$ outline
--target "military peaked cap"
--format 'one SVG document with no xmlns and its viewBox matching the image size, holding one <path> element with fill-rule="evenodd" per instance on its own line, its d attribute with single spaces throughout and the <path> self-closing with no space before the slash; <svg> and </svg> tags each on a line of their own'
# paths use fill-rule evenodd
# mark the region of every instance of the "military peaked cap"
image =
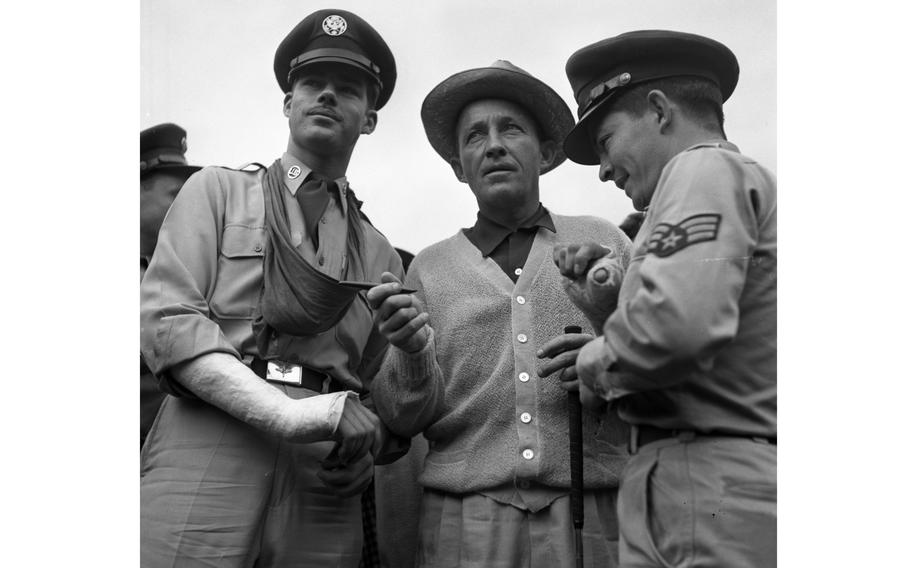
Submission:
<svg viewBox="0 0 910 568">
<path fill-rule="evenodd" d="M 629 32 L 594 43 L 575 52 L 566 63 L 566 72 L 578 106 L 578 122 L 563 144 L 568 158 L 578 163 L 592 165 L 599 163 L 587 130 L 592 116 L 606 110 L 618 94 L 633 86 L 647 81 L 678 76 L 697 76 L 713 82 L 718 86 L 724 101 L 731 95 L 738 81 L 739 69 L 737 59 L 730 49 L 715 40 L 695 34 L 662 30 L 643 30 Z"/>
<path fill-rule="evenodd" d="M 277 48 L 273 64 L 275 76 L 283 92 L 289 92 L 292 87 L 291 79 L 298 70 L 309 64 L 328 62 L 350 65 L 364 72 L 380 86 L 380 92 L 375 106 L 377 110 L 387 102 L 394 88 L 397 75 L 395 61 L 390 49 L 376 30 L 360 17 L 348 11 L 336 9 L 323 9 L 310 14 L 291 30 Z"/>
<path fill-rule="evenodd" d="M 182 127 L 172 123 L 163 123 L 151 127 L 140 132 L 140 171 L 143 176 L 157 169 L 179 170 L 187 175 L 199 170 L 200 166 L 188 165 L 185 155 L 187 149 L 186 132 Z"/>
</svg>

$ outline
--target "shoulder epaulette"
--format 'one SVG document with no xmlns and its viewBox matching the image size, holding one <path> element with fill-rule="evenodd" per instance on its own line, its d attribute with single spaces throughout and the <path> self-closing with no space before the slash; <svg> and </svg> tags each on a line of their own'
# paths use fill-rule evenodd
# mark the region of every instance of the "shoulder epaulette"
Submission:
<svg viewBox="0 0 910 568">
<path fill-rule="evenodd" d="M 267 169 L 267 167 L 260 163 L 256 162 L 249 162 L 235 169 L 245 171 L 251 171 L 249 172 L 256 171 L 262 169 Z"/>
<path fill-rule="evenodd" d="M 231 170 L 232 171 L 240 171 L 252 173 L 261 170 L 267 169 L 265 166 L 257 162 L 250 162 L 237 167 L 223 166 L 219 165 L 213 166 L 218 168 Z"/>
</svg>

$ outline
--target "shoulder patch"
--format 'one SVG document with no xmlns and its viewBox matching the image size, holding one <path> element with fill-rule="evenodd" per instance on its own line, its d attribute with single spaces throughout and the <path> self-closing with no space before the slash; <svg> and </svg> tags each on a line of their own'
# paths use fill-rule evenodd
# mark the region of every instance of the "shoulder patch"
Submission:
<svg viewBox="0 0 910 568">
<path fill-rule="evenodd" d="M 667 257 L 693 244 L 716 240 L 721 219 L 721 215 L 704 213 L 691 216 L 676 224 L 659 223 L 650 234 L 646 252 L 654 254 L 659 257 Z"/>
</svg>

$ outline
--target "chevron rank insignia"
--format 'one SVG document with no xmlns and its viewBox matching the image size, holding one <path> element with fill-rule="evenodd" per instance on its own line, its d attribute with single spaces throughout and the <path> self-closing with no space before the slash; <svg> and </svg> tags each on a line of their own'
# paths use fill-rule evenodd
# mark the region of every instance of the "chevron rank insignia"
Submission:
<svg viewBox="0 0 910 568">
<path fill-rule="evenodd" d="M 647 252 L 652 253 L 659 257 L 667 257 L 693 244 L 716 240 L 721 219 L 720 214 L 697 214 L 689 217 L 677 224 L 659 223 L 649 236 Z"/>
</svg>

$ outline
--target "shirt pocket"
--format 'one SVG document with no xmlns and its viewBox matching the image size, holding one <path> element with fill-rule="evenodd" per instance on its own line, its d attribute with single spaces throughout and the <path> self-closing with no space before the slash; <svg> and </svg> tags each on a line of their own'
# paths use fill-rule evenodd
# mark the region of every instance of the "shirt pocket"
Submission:
<svg viewBox="0 0 910 568">
<path fill-rule="evenodd" d="M 263 257 L 266 244 L 266 237 L 264 228 L 241 225 L 226 225 L 223 230 L 220 256 L 218 262 L 218 275 L 210 304 L 212 312 L 218 319 L 252 319 L 254 309 L 258 302 L 263 275 Z"/>
</svg>

